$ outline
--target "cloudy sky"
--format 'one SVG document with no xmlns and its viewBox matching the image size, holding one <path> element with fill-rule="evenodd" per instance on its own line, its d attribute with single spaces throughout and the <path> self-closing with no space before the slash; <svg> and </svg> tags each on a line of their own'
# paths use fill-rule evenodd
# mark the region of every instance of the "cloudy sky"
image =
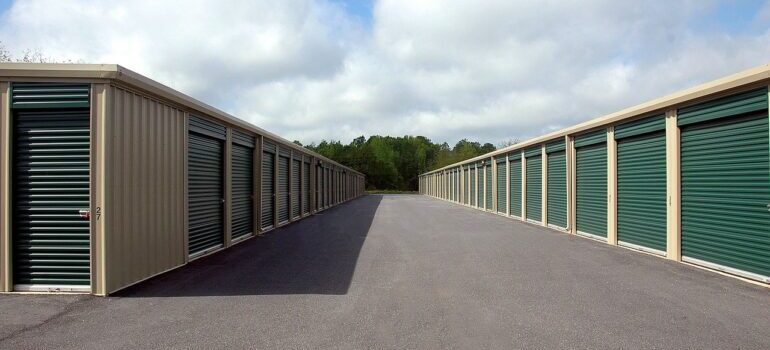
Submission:
<svg viewBox="0 0 770 350">
<path fill-rule="evenodd" d="M 435 141 L 454 143 L 462 138 L 495 143 L 514 138 L 524 139 L 624 108 L 638 103 L 770 61 L 770 1 L 651 1 L 583 0 L 579 1 L 451 0 L 347 0 L 149 1 L 0 0 L 0 40 L 12 53 L 37 48 L 52 58 L 98 63 L 118 63 L 290 139 L 308 143 L 330 138 L 346 141 L 360 135 L 425 135 Z"/>
</svg>

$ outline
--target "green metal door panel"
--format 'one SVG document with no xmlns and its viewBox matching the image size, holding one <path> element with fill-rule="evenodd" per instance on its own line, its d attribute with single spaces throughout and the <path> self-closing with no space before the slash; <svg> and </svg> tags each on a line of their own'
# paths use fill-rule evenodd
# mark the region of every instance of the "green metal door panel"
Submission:
<svg viewBox="0 0 770 350">
<path fill-rule="evenodd" d="M 290 194 L 289 181 L 289 174 L 290 158 L 279 155 L 278 162 L 278 222 L 281 223 L 288 221 L 290 216 L 289 209 Z"/>
<path fill-rule="evenodd" d="M 762 113 L 768 109 L 768 92 L 766 88 L 755 90 L 706 102 L 693 106 L 679 109 L 677 113 L 677 125 L 682 126 L 718 119 L 749 114 L 750 113 Z"/>
<path fill-rule="evenodd" d="M 274 226 L 275 197 L 274 174 L 275 153 L 263 152 L 262 158 L 261 191 L 261 228 L 264 229 Z"/>
<path fill-rule="evenodd" d="M 681 130 L 681 171 L 682 229 L 681 246 L 683 256 L 692 258 L 765 276 L 770 276 L 770 216 L 768 205 L 770 201 L 770 152 L 767 111 L 758 114 L 691 125 Z"/>
<path fill-rule="evenodd" d="M 80 210 L 90 210 L 90 118 L 88 109 L 67 111 L 56 110 L 44 111 L 15 111 L 13 122 L 13 206 L 12 249 L 13 284 L 18 285 L 41 285 L 90 286 L 90 237 L 89 220 L 80 217 Z"/>
<path fill-rule="evenodd" d="M 475 168 L 473 168 L 469 171 L 470 187 L 470 205 L 475 206 L 476 206 L 477 190 L 476 176 L 476 172 Z"/>
<path fill-rule="evenodd" d="M 232 151 L 232 237 L 236 238 L 253 233 L 254 221 L 254 181 L 253 161 L 254 153 L 253 148 L 244 146 L 237 144 L 232 144 Z"/>
<path fill-rule="evenodd" d="M 464 200 L 465 204 L 470 204 L 470 193 L 469 188 L 470 180 L 469 175 L 470 173 L 468 169 L 464 169 L 464 182 L 463 186 L 464 196 Z"/>
<path fill-rule="evenodd" d="M 607 132 L 605 129 L 602 129 L 591 132 L 575 137 L 575 147 L 578 148 L 591 145 L 600 144 L 606 144 L 607 136 Z"/>
<path fill-rule="evenodd" d="M 617 164 L 618 185 L 617 190 L 617 228 L 619 241 L 654 249 L 665 252 L 666 248 L 667 197 L 666 184 L 666 143 L 665 132 L 659 131 L 654 133 L 621 139 L 618 143 Z"/>
<path fill-rule="evenodd" d="M 492 210 L 493 206 L 492 191 L 492 186 L 493 182 L 492 177 L 492 168 L 491 164 L 485 165 L 485 181 L 486 187 L 485 191 L 486 193 L 486 197 L 485 201 L 486 205 L 485 210 Z"/>
<path fill-rule="evenodd" d="M 511 174 L 509 188 L 510 186 L 510 197 L 511 201 L 510 206 L 510 214 L 516 216 L 521 217 L 522 209 L 522 166 L 520 156 L 519 158 L 511 159 L 509 165 L 509 170 Z"/>
<path fill-rule="evenodd" d="M 310 213 L 310 202 L 311 198 L 310 187 L 311 178 L 310 171 L 310 162 L 306 162 L 303 164 L 304 168 L 303 178 L 304 177 L 302 194 L 303 192 L 303 198 L 302 211 L 304 215 Z"/>
<path fill-rule="evenodd" d="M 665 131 L 665 115 L 657 115 L 641 119 L 619 125 L 614 128 L 614 136 L 616 140 L 620 140 L 626 138 L 650 133 L 658 131 Z"/>
<path fill-rule="evenodd" d="M 567 196 L 566 173 L 566 159 L 565 150 L 548 153 L 547 192 L 547 205 L 548 209 L 547 218 L 547 224 L 563 228 L 567 227 Z"/>
<path fill-rule="evenodd" d="M 224 172 L 224 165 L 223 158 L 224 146 L 223 141 L 211 137 L 190 132 L 188 139 L 188 254 L 194 255 L 224 244 L 224 234 L 223 230 L 224 222 L 223 216 L 224 184 L 223 178 Z"/>
<path fill-rule="evenodd" d="M 497 162 L 497 188 L 496 192 L 497 194 L 497 211 L 500 213 L 507 213 L 507 192 L 506 188 L 507 182 L 507 171 L 505 162 Z"/>
<path fill-rule="evenodd" d="M 291 178 L 291 212 L 292 218 L 296 218 L 301 216 L 301 207 L 300 209 L 301 201 L 301 161 L 297 159 L 292 159 Z"/>
<path fill-rule="evenodd" d="M 90 94 L 90 84 L 54 83 L 17 83 L 12 83 L 11 100 L 11 105 L 12 109 L 17 111 L 23 109 L 52 109 L 89 108 Z"/>
<path fill-rule="evenodd" d="M 541 221 L 542 219 L 542 159 L 540 155 L 528 157 L 526 159 L 526 216 L 528 220 Z"/>
<path fill-rule="evenodd" d="M 477 185 L 477 205 L 479 208 L 483 208 L 484 204 L 484 174 L 483 167 L 477 167 L 477 174 L 478 178 Z"/>
<path fill-rule="evenodd" d="M 607 236 L 607 152 L 606 143 L 600 143 L 578 148 L 576 152 L 576 229 L 581 232 L 603 237 Z"/>
</svg>

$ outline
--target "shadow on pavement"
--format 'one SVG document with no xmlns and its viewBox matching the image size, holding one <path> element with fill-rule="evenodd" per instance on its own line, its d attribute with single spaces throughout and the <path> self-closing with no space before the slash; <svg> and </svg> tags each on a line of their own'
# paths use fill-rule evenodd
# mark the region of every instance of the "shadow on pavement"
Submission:
<svg viewBox="0 0 770 350">
<path fill-rule="evenodd" d="M 115 297 L 159 297 L 253 295 L 312 294 L 342 295 L 347 293 L 362 246 L 367 236 L 377 209 L 382 199 L 382 195 L 367 195 L 268 233 L 262 237 L 253 238 L 210 256 L 199 259 L 177 269 L 116 293 Z"/>
</svg>

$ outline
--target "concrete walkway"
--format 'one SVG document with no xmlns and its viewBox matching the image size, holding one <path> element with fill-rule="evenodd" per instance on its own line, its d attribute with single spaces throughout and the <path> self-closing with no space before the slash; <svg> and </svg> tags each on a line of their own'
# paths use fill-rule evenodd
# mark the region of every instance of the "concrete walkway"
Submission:
<svg viewBox="0 0 770 350">
<path fill-rule="evenodd" d="M 703 270 L 421 196 L 399 195 L 367 196 L 221 252 L 107 298 L 84 296 L 0 296 L 0 349 L 158 349 L 219 349 L 642 349 L 769 349 L 770 341 L 770 290 Z"/>
</svg>

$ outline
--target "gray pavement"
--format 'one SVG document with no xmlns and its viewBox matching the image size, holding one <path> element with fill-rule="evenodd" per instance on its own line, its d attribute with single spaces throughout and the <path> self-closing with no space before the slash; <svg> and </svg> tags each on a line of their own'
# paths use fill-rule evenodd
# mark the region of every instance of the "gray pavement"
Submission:
<svg viewBox="0 0 770 350">
<path fill-rule="evenodd" d="M 109 297 L 0 295 L 0 349 L 241 349 L 714 349 L 770 349 L 770 289 L 696 268 L 425 197 L 412 195 L 369 195 L 193 263 Z"/>
</svg>

